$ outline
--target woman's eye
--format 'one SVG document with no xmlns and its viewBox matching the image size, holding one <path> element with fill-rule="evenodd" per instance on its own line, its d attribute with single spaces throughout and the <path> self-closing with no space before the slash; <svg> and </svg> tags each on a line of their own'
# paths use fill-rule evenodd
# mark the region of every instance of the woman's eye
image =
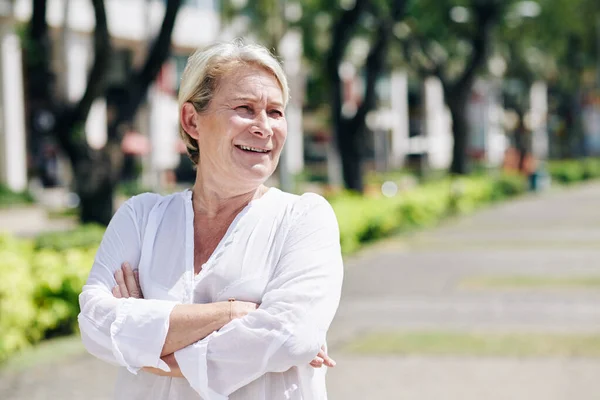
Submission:
<svg viewBox="0 0 600 400">
<path fill-rule="evenodd" d="M 269 111 L 270 115 L 277 117 L 282 117 L 283 115 L 283 113 L 279 110 L 274 109 L 274 110 Z"/>
<path fill-rule="evenodd" d="M 239 106 L 235 109 L 247 112 L 251 112 L 252 110 L 250 106 L 244 105 L 243 106 Z"/>
</svg>

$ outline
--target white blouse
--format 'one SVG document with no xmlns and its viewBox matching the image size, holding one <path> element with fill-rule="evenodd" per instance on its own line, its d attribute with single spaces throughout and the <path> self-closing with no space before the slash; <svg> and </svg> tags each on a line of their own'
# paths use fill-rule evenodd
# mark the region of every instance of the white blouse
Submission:
<svg viewBox="0 0 600 400">
<path fill-rule="evenodd" d="M 83 343 L 90 353 L 103 360 L 121 366 L 115 389 L 115 399 L 133 400 L 162 399 L 247 400 L 306 399 L 326 399 L 325 377 L 326 367 L 315 369 L 308 365 L 325 343 L 327 331 L 339 304 L 343 272 L 337 220 L 331 207 L 324 198 L 315 194 L 294 195 L 272 188 L 263 197 L 250 202 L 234 220 L 223 238 L 198 275 L 194 275 L 194 241 L 192 195 L 190 190 L 167 196 L 144 194 L 132 198 L 119 208 L 109 225 L 100 246 L 87 282 L 80 296 L 81 313 L 78 318 Z M 203 339 L 174 353 L 184 378 L 161 377 L 141 370 L 144 365 L 169 370 L 160 355 L 169 326 L 169 314 L 177 303 L 207 303 L 225 301 L 231 297 L 260 304 L 259 308 L 242 318 L 236 319 Z M 116 299 L 110 291 L 116 284 L 114 273 L 126 261 L 138 269 L 144 299 Z"/>
</svg>

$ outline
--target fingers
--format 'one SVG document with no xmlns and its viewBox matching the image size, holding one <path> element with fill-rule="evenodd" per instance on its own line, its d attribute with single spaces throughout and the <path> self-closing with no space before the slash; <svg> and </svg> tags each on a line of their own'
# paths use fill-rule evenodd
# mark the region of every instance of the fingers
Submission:
<svg viewBox="0 0 600 400">
<path fill-rule="evenodd" d="M 139 270 L 135 270 L 133 271 L 135 282 L 138 288 L 141 288 L 139 281 Z"/>
<path fill-rule="evenodd" d="M 310 363 L 310 365 L 314 368 L 320 368 L 323 366 L 324 360 L 320 357 L 316 356 Z"/>
<path fill-rule="evenodd" d="M 328 356 L 323 347 L 322 347 L 321 351 L 319 351 L 318 355 L 313 360 L 310 364 L 314 367 L 320 368 L 320 366 L 325 365 L 329 367 L 335 367 L 336 363 L 332 358 Z M 315 363 L 315 365 L 312 364 Z M 319 366 L 314 366 L 317 365 Z"/>
<path fill-rule="evenodd" d="M 332 358 L 328 356 L 325 350 L 325 347 L 323 346 L 317 355 L 309 364 L 314 368 L 320 368 L 324 365 L 328 367 L 335 367 L 336 363 Z"/>
<path fill-rule="evenodd" d="M 125 262 L 122 266 L 122 271 L 124 276 L 124 280 L 129 296 L 135 298 L 141 298 L 141 291 L 138 283 L 136 279 L 133 271 L 129 263 Z"/>
<path fill-rule="evenodd" d="M 334 367 L 336 366 L 336 362 L 324 352 L 322 351 L 323 354 L 321 356 L 321 351 L 318 356 L 322 358 L 323 358 L 324 364 L 329 367 Z"/>
<path fill-rule="evenodd" d="M 121 268 L 116 271 L 114 275 L 117 285 L 113 288 L 112 293 L 116 298 L 143 298 L 143 296 L 139 282 L 139 272 L 132 269 L 129 263 L 126 262 L 122 264 Z"/>
<path fill-rule="evenodd" d="M 115 273 L 115 279 L 120 290 L 121 296 L 121 297 L 126 298 L 130 297 L 127 288 L 124 277 L 123 271 L 122 269 L 118 269 Z"/>
</svg>

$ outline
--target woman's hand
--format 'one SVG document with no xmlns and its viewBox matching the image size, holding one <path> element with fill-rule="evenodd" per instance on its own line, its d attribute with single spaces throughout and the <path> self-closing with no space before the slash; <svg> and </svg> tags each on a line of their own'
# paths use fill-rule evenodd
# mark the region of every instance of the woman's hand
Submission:
<svg viewBox="0 0 600 400">
<path fill-rule="evenodd" d="M 155 375 L 167 377 L 175 377 L 180 378 L 184 377 L 174 356 L 174 354 L 170 354 L 161 358 L 169 367 L 171 369 L 170 373 L 157 368 L 149 367 L 145 367 L 141 369 L 145 371 L 151 373 Z"/>
<path fill-rule="evenodd" d="M 323 347 L 322 345 L 321 350 L 318 354 L 310 363 L 310 365 L 314 368 L 320 368 L 324 365 L 325 365 L 329 367 L 335 367 L 336 363 L 335 361 L 326 354 L 324 345 Z"/>
<path fill-rule="evenodd" d="M 119 270 L 117 270 L 114 275 L 117 285 L 112 290 L 113 296 L 117 298 L 129 298 L 129 297 L 141 299 L 143 296 L 139 282 L 139 275 L 137 270 L 133 271 L 128 262 L 124 262 Z"/>
</svg>

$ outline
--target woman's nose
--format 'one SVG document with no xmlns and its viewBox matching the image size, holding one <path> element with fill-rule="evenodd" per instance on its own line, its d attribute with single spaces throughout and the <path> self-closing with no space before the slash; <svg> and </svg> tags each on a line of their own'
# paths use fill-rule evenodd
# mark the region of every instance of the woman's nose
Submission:
<svg viewBox="0 0 600 400">
<path fill-rule="evenodd" d="M 270 125 L 269 119 L 265 111 L 261 111 L 263 112 L 258 113 L 255 120 L 253 125 L 251 128 L 252 133 L 262 137 L 268 137 L 273 135 L 272 129 Z"/>
</svg>

